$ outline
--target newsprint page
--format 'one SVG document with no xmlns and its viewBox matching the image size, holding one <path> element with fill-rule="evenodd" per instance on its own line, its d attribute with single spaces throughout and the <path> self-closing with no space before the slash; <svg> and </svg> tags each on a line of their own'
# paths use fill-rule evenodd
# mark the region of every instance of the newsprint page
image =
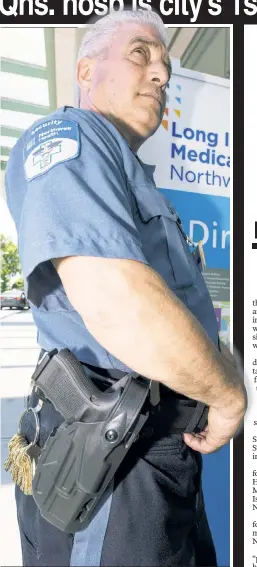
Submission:
<svg viewBox="0 0 257 567">
<path fill-rule="evenodd" d="M 178 548 L 185 549 L 183 523 L 171 515 L 185 508 L 185 521 L 196 534 L 195 550 L 189 537 L 190 563 L 208 567 L 217 565 L 212 551 L 211 566 L 204 562 L 207 545 L 196 532 L 204 517 L 201 498 L 194 499 L 200 477 L 201 461 L 192 459 L 192 475 L 197 477 L 197 486 L 190 481 L 180 500 L 178 486 L 185 481 L 165 459 L 174 452 L 156 447 L 148 459 L 149 471 L 156 471 L 165 490 L 171 478 L 177 498 L 169 506 L 169 516 L 163 525 L 173 540 L 174 550 L 163 544 L 156 527 L 164 509 L 159 508 L 147 485 L 148 473 L 137 477 L 130 462 L 116 494 L 125 494 L 125 503 L 116 502 L 111 481 L 107 499 L 86 532 L 74 533 L 72 558 L 63 559 L 63 539 L 55 541 L 56 524 L 66 527 L 65 516 L 59 511 L 41 528 L 39 511 L 25 501 L 25 512 L 17 515 L 13 481 L 7 463 L 9 441 L 16 435 L 27 402 L 31 378 L 42 349 L 68 348 L 78 356 L 83 365 L 108 372 L 127 367 L 95 341 L 81 323 L 82 319 L 69 302 L 61 281 L 49 260 L 67 255 L 85 255 L 133 259 L 133 251 L 120 248 L 128 237 L 119 239 L 119 230 L 132 226 L 128 241 L 136 242 L 136 225 L 122 219 L 122 211 L 127 215 L 123 190 L 128 193 L 127 173 L 140 172 L 134 194 L 130 195 L 140 231 L 153 230 L 144 240 L 145 250 L 153 255 L 152 267 L 169 278 L 186 304 L 190 305 L 185 289 L 194 286 L 185 252 L 187 242 L 198 250 L 197 263 L 206 268 L 204 274 L 215 309 L 216 320 L 208 296 L 206 323 L 210 306 L 215 340 L 219 329 L 221 342 L 244 352 L 244 370 L 249 403 L 242 434 L 216 452 L 203 456 L 203 491 L 207 515 L 216 551 L 218 567 L 257 567 L 257 0 L 68 0 L 0 0 L 0 87 L 1 91 L 0 208 L 0 257 L 4 266 L 23 249 L 22 238 L 27 246 L 28 279 L 38 265 L 46 263 L 46 289 L 40 271 L 28 300 L 45 296 L 43 306 L 27 302 L 20 263 L 4 282 L 1 313 L 2 350 L 0 387 L 2 460 L 0 531 L 1 536 L 0 563 L 3 567 L 66 565 L 80 566 L 154 564 L 151 544 L 164 547 L 158 555 L 162 566 L 178 567 Z M 172 71 L 158 31 L 142 24 L 129 28 L 124 35 L 109 29 L 111 60 L 102 57 L 92 65 L 95 52 L 80 52 L 80 45 L 89 45 L 93 24 L 111 11 L 119 11 L 156 10 L 167 29 L 167 50 L 172 62 Z M 78 226 L 88 226 L 106 245 L 106 249 L 89 247 L 85 231 L 78 239 Z M 192 296 L 192 313 L 199 304 L 199 321 L 205 318 L 201 278 L 198 292 Z M 74 518 L 83 517 L 92 508 L 85 488 L 85 499 L 76 506 Z M 23 542 L 33 560 L 23 559 L 17 517 L 24 518 Z M 136 129 L 136 139 L 145 141 L 137 157 L 137 145 L 132 149 L 134 127 L 140 119 L 147 135 Z M 32 418 L 42 407 L 38 404 L 28 408 L 38 442 L 38 420 Z M 63 501 L 69 502 L 64 481 L 71 482 L 68 471 L 59 467 L 63 485 Z M 171 232 L 156 246 L 156 222 L 162 223 L 160 235 L 168 227 Z M 80 65 L 79 86 L 74 84 L 76 61 L 86 58 L 87 66 Z M 124 429 L 124 436 L 117 443 L 137 442 L 138 435 L 126 437 L 131 431 Z M 141 495 L 147 493 L 143 508 L 135 496 L 136 481 Z M 73 171 L 74 181 L 65 181 L 57 172 Z M 120 561 L 115 558 L 116 546 L 124 553 L 131 553 L 132 562 L 124 555 Z M 87 183 L 87 161 L 95 176 L 90 187 Z M 147 452 L 153 430 L 150 426 L 144 433 Z M 100 233 L 107 228 L 118 250 L 111 250 L 111 240 Z M 50 441 L 59 429 L 48 423 Z M 92 79 L 99 98 L 91 102 Z M 233 259 L 230 255 L 230 226 L 233 230 Z M 187 516 L 187 489 L 193 507 Z M 59 486 L 47 462 L 47 475 Z M 184 228 L 173 228 L 179 214 Z M 134 481 L 128 491 L 127 476 L 132 472 Z M 155 131 L 148 119 L 149 112 L 158 127 Z M 108 562 L 108 551 L 114 553 L 114 563 Z M 19 240 L 14 224 L 17 209 Z M 68 248 L 74 244 L 85 243 L 85 248 Z M 124 155 L 128 156 L 129 171 L 125 170 Z M 113 111 L 114 123 L 109 125 L 107 119 Z M 54 287 L 61 294 L 49 298 Z M 83 87 L 85 102 L 77 96 Z M 117 163 L 121 169 L 114 184 Z M 101 101 L 101 87 L 108 101 Z M 35 324 L 42 327 L 42 341 Z M 89 478 L 93 469 L 89 466 L 85 473 Z M 86 151 L 88 139 L 94 150 Z M 50 242 L 57 243 L 57 248 L 47 247 Z M 73 281 L 84 281 L 74 273 Z M 198 270 L 190 259 L 193 274 Z M 108 290 L 104 277 L 100 284 Z M 151 319 L 150 334 L 156 324 Z M 109 86 L 106 93 L 100 81 Z M 67 504 L 65 514 L 69 518 L 70 510 Z M 230 145 L 233 153 L 230 170 Z M 239 255 L 244 249 L 244 264 Z M 139 518 L 139 529 L 133 518 Z"/>
<path fill-rule="evenodd" d="M 244 282 L 245 304 L 245 335 L 244 350 L 245 372 L 248 389 L 249 408 L 245 420 L 244 444 L 245 448 L 245 519 L 245 566 L 257 567 L 257 409 L 257 281 L 257 181 L 256 158 L 257 108 L 257 73 L 256 64 L 257 42 L 257 25 L 245 26 L 244 33 L 245 50 L 244 57 L 245 74 L 244 97 L 245 118 L 244 141 L 245 150 L 244 177 L 245 213 L 244 223 L 245 229 L 245 246 L 244 250 L 245 258 L 244 270 L 245 276 Z M 234 227 L 234 230 L 240 230 L 240 227 Z"/>
</svg>

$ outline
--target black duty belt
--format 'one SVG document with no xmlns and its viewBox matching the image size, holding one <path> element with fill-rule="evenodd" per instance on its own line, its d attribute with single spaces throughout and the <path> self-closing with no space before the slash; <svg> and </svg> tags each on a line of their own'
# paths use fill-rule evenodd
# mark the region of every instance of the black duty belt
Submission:
<svg viewBox="0 0 257 567">
<path fill-rule="evenodd" d="M 200 432 L 207 426 L 208 407 L 204 404 L 186 397 L 176 392 L 161 384 L 160 385 L 160 402 L 156 409 L 152 412 L 151 417 L 147 420 L 147 425 L 143 428 L 140 436 L 144 437 L 144 429 L 148 431 L 153 430 L 153 435 L 156 430 L 158 435 L 167 435 L 183 433 Z M 117 369 L 107 369 L 91 365 L 81 361 L 80 362 L 84 368 L 86 374 L 100 390 L 104 391 L 111 386 L 117 381 L 122 379 L 128 373 Z M 47 351 L 41 348 L 39 361 Z"/>
</svg>

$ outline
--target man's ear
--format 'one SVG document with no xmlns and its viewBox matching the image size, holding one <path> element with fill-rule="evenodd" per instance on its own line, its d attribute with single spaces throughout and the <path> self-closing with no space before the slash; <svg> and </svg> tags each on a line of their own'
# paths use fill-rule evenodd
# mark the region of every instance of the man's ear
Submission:
<svg viewBox="0 0 257 567">
<path fill-rule="evenodd" d="M 89 87 L 92 79 L 92 77 L 94 66 L 94 60 L 88 57 L 84 57 L 78 62 L 77 69 L 77 80 L 81 90 L 88 90 Z"/>
</svg>

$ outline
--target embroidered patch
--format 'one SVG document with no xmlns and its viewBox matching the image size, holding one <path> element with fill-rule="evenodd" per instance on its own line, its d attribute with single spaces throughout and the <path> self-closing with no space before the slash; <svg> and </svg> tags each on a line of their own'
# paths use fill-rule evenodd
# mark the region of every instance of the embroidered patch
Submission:
<svg viewBox="0 0 257 567">
<path fill-rule="evenodd" d="M 40 124 L 31 131 L 24 150 L 24 163 L 26 178 L 31 180 L 40 175 L 45 173 L 57 164 L 78 157 L 80 146 L 78 124 L 71 120 L 53 119 Z"/>
</svg>

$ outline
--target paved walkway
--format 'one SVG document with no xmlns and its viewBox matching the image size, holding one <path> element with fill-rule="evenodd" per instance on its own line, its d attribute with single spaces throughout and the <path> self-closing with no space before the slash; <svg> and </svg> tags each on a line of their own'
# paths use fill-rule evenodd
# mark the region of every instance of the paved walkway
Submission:
<svg viewBox="0 0 257 567">
<path fill-rule="evenodd" d="M 39 350 L 36 341 L 36 329 L 29 311 L 20 312 L 4 309 L 0 311 L 1 327 L 1 378 L 0 387 L 1 409 L 1 483 L 0 487 L 1 505 L 1 542 L 0 563 L 1 567 L 12 566 L 18 567 L 22 565 L 20 543 L 16 517 L 16 512 L 14 498 L 14 485 L 10 476 L 4 469 L 4 462 L 6 458 L 8 441 L 17 430 L 20 416 L 25 407 L 25 399 L 28 394 L 30 386 L 30 377 L 37 361 Z"/>
</svg>

